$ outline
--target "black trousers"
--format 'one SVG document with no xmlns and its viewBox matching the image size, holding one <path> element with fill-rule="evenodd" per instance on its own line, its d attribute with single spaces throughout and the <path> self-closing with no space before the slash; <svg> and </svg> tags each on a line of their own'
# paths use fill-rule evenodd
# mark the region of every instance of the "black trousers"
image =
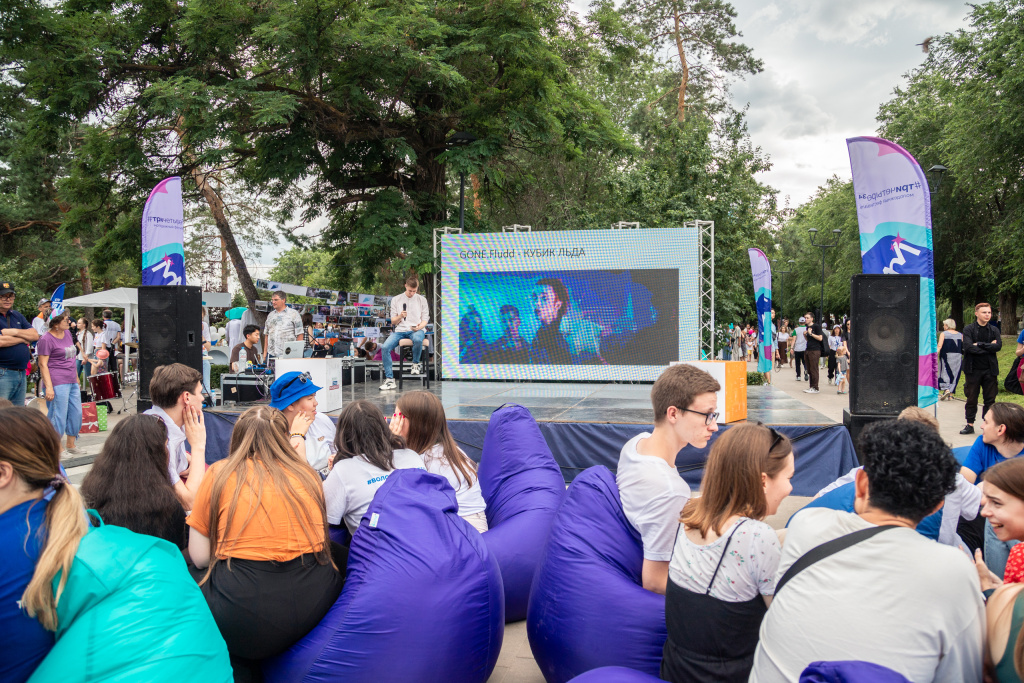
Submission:
<svg viewBox="0 0 1024 683">
<path fill-rule="evenodd" d="M 830 349 L 828 355 L 828 378 L 830 381 L 834 379 L 836 375 L 837 365 L 836 354 L 835 350 Z"/>
<path fill-rule="evenodd" d="M 795 361 L 796 376 L 799 380 L 804 366 L 804 351 L 799 351 L 794 350 L 793 354 Z"/>
<path fill-rule="evenodd" d="M 329 564 L 320 565 L 311 553 L 284 562 L 235 559 L 217 562 L 209 579 L 201 588 L 224 639 L 236 670 L 244 663 L 257 661 L 283 652 L 315 627 L 335 602 L 343 587 L 345 566 L 340 566 L 340 572 Z M 332 544 L 332 555 L 336 562 L 347 560 L 347 552 L 338 553 Z M 189 567 L 198 582 L 205 574 L 205 570 Z"/>
<path fill-rule="evenodd" d="M 982 419 L 995 402 L 998 391 L 999 378 L 995 375 L 985 374 L 964 373 L 965 381 L 964 389 L 966 398 L 965 419 L 968 424 L 973 424 L 976 420 L 979 390 L 983 393 L 983 404 Z"/>
</svg>

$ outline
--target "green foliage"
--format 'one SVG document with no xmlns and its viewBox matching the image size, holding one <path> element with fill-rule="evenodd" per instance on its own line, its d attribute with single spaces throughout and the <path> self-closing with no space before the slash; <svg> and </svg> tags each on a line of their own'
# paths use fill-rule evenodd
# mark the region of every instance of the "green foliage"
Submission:
<svg viewBox="0 0 1024 683">
<path fill-rule="evenodd" d="M 230 365 L 211 364 L 210 381 L 211 385 L 210 389 L 221 389 L 221 376 L 230 373 Z"/>
<path fill-rule="evenodd" d="M 747 386 L 761 386 L 767 384 L 767 378 L 765 373 L 757 372 L 747 372 Z"/>
</svg>

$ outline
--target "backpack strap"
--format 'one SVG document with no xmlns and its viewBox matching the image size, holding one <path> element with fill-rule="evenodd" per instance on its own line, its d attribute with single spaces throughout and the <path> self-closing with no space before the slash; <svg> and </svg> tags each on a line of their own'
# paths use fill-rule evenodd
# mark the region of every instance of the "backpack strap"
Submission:
<svg viewBox="0 0 1024 683">
<path fill-rule="evenodd" d="M 786 571 L 776 585 L 775 592 L 776 597 L 783 587 L 794 577 L 802 571 L 815 563 L 874 536 L 879 533 L 892 528 L 897 528 L 897 525 L 881 525 L 859 530 L 839 537 L 816 546 L 795 561 Z"/>
</svg>

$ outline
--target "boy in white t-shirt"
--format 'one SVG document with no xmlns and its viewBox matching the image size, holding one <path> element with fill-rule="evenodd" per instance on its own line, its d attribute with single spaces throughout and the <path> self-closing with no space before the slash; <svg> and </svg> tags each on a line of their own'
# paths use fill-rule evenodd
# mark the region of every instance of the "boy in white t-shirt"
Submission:
<svg viewBox="0 0 1024 683">
<path fill-rule="evenodd" d="M 677 470 L 675 464 L 677 453 L 688 444 L 703 449 L 717 428 L 717 393 L 721 386 L 709 374 L 693 366 L 682 364 L 668 367 L 653 386 L 651 396 L 655 417 L 654 433 L 641 433 L 625 444 L 620 453 L 616 477 L 624 513 L 628 521 L 641 535 L 644 558 L 642 572 L 642 582 L 645 589 L 661 594 L 665 592 L 671 555 L 682 509 L 690 497 L 690 489 Z"/>
</svg>

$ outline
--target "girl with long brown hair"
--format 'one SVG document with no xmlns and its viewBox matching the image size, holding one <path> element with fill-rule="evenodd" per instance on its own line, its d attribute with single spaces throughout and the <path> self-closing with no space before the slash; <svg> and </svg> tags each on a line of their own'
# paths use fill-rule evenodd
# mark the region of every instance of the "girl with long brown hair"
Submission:
<svg viewBox="0 0 1024 683">
<path fill-rule="evenodd" d="M 782 551 L 777 533 L 762 520 L 776 513 L 779 505 L 792 489 L 790 482 L 794 472 L 794 459 L 789 438 L 766 426 L 746 423 L 728 429 L 714 443 L 705 467 L 700 496 L 691 498 L 683 510 L 670 565 L 666 596 L 666 618 L 668 634 L 660 676 L 667 681 L 746 682 L 751 670 L 761 622 L 774 593 L 775 577 Z"/>
<path fill-rule="evenodd" d="M 986 604 L 987 638 L 985 661 L 990 680 L 1000 683 L 1020 683 L 1024 669 L 1024 583 L 1003 583 L 999 577 L 990 571 L 983 561 L 979 549 L 976 553 L 976 563 L 982 588 L 989 597 Z M 983 494 L 981 515 L 987 519 L 999 541 L 1024 540 L 1024 458 L 1016 458 L 996 464 L 987 470 L 982 484 Z"/>
<path fill-rule="evenodd" d="M 390 430 L 405 439 L 409 448 L 421 454 L 428 472 L 444 476 L 455 490 L 460 516 L 481 532 L 487 531 L 486 504 L 483 498 L 475 464 L 456 444 L 448 428 L 443 406 L 438 396 L 425 391 L 414 391 L 402 395 L 396 402 L 396 409 L 390 423 Z"/>
<path fill-rule="evenodd" d="M 281 411 L 265 405 L 249 409 L 239 417 L 232 432 L 228 457 L 212 465 L 201 483 L 188 523 L 191 528 L 188 546 L 196 577 L 238 669 L 255 667 L 255 661 L 283 652 L 312 629 L 335 602 L 344 580 L 332 560 L 321 478 L 289 443 L 289 426 Z"/>
<path fill-rule="evenodd" d="M 403 438 L 391 432 L 382 412 L 376 405 L 364 400 L 357 400 L 346 405 L 339 416 L 335 438 L 336 453 L 333 467 L 323 485 L 327 507 L 327 520 L 335 526 L 344 522 L 349 532 L 354 535 L 376 492 L 395 469 L 425 469 L 423 459 L 418 453 L 407 448 Z"/>
</svg>

